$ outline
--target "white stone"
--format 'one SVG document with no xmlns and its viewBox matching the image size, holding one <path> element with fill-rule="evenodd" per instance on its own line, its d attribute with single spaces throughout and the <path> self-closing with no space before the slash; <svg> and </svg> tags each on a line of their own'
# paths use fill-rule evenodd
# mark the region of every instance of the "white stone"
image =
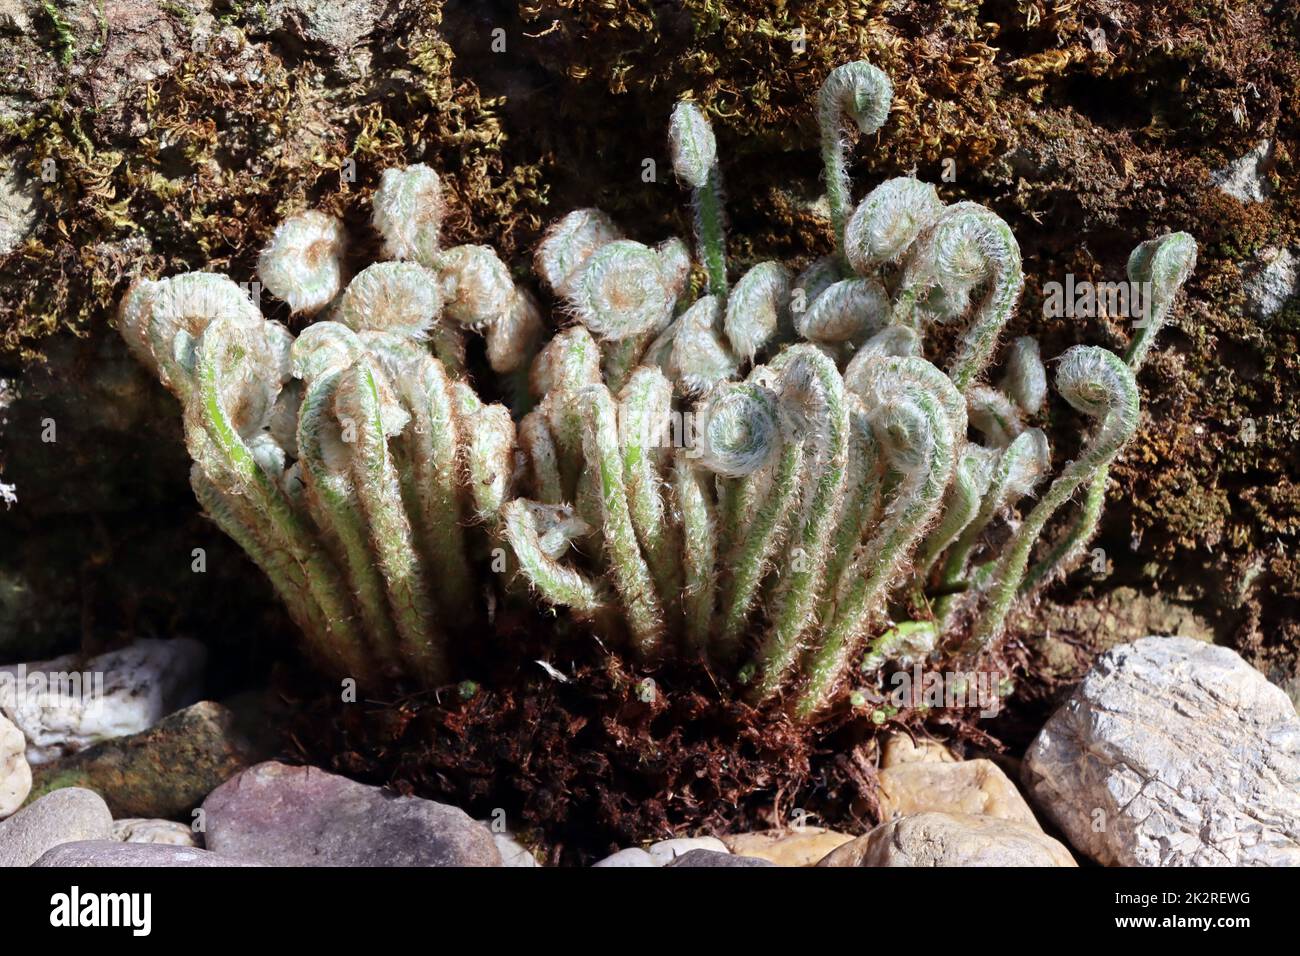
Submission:
<svg viewBox="0 0 1300 956">
<path fill-rule="evenodd" d="M 502 860 L 501 866 L 512 867 L 534 868 L 542 866 L 531 851 L 518 842 L 514 837 L 507 833 L 494 833 L 493 838 Z"/>
<path fill-rule="evenodd" d="M 1290 248 L 1269 248 L 1261 250 L 1258 256 L 1261 266 L 1244 285 L 1244 292 L 1251 311 L 1257 318 L 1266 319 L 1278 313 L 1288 301 L 1300 291 L 1300 259 Z"/>
<path fill-rule="evenodd" d="M 25 755 L 26 743 L 23 733 L 1 713 L 0 716 L 0 820 L 8 817 L 20 808 L 30 792 L 32 781 L 31 771 Z"/>
<path fill-rule="evenodd" d="M 729 848 L 719 838 L 717 837 L 678 838 L 661 841 L 649 846 L 648 851 L 656 866 L 665 866 L 675 858 L 693 850 L 700 849 L 723 853 L 730 853 Z"/>
<path fill-rule="evenodd" d="M 129 735 L 146 730 L 167 715 L 200 699 L 206 651 L 202 644 L 189 639 L 162 640 L 142 639 L 127 647 L 84 661 L 71 654 L 50 661 L 0 667 L 0 711 L 21 729 L 27 740 L 27 761 L 32 764 L 43 764 L 107 739 Z"/>
<path fill-rule="evenodd" d="M 29 234 L 37 221 L 37 193 L 35 184 L 20 173 L 13 161 L 0 162 L 0 255 L 6 255 L 18 246 Z"/>
<path fill-rule="evenodd" d="M 1104 653 L 1067 702 L 1049 720 L 1028 750 L 1023 766 L 1023 782 L 1033 799 L 1079 851 L 1106 865 L 1143 866 L 1200 865 L 1300 865 L 1300 719 L 1287 695 L 1229 649 L 1182 637 L 1147 637 Z"/>
<path fill-rule="evenodd" d="M 0 0 L 0 30 L 11 31 L 17 33 L 27 33 L 31 31 L 32 27 L 31 19 L 26 0 Z"/>
<path fill-rule="evenodd" d="M 1245 203 L 1263 202 L 1271 192 L 1268 175 L 1275 165 L 1273 140 L 1265 139 L 1259 143 L 1247 154 L 1211 174 L 1211 182 L 1225 193 Z"/>
<path fill-rule="evenodd" d="M 614 868 L 629 867 L 656 867 L 660 865 L 648 852 L 640 848 L 633 847 L 620 850 L 594 864 L 593 867 L 610 867 Z"/>
<path fill-rule="evenodd" d="M 192 828 L 186 824 L 170 820 L 141 818 L 124 818 L 113 822 L 111 832 L 112 838 L 124 843 L 150 844 L 186 847 L 198 847 L 198 841 Z"/>
</svg>

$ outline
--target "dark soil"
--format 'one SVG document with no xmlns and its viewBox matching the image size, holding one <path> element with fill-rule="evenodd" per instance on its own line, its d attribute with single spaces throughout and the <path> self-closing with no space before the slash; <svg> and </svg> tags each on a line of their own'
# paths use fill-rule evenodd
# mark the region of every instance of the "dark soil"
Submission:
<svg viewBox="0 0 1300 956">
<path fill-rule="evenodd" d="M 303 692 L 317 683 L 290 668 L 279 673 L 278 690 L 292 716 L 285 747 L 286 758 L 322 766 L 407 793 L 448 801 L 485 820 L 503 812 L 511 829 L 544 850 L 551 863 L 588 864 L 620 848 L 650 840 L 703 833 L 737 833 L 800 822 L 860 833 L 879 820 L 875 789 L 878 743 L 884 733 L 934 734 L 959 750 L 1001 752 L 1001 743 L 978 727 L 975 710 L 921 711 L 909 708 L 876 724 L 861 710 L 830 713 L 812 727 L 791 722 L 779 711 L 761 711 L 721 698 L 716 677 L 700 666 L 678 663 L 654 670 L 655 693 L 645 694 L 641 676 L 590 636 L 556 634 L 545 621 L 523 620 L 499 627 L 476 661 L 461 661 L 462 672 L 481 675 L 472 690 L 455 684 L 436 691 L 340 706 L 337 689 Z M 1042 724 L 1036 713 L 1029 722 L 1006 715 L 1002 719 L 1013 732 Z M 562 677 L 551 676 L 531 655 L 556 665 Z"/>
</svg>

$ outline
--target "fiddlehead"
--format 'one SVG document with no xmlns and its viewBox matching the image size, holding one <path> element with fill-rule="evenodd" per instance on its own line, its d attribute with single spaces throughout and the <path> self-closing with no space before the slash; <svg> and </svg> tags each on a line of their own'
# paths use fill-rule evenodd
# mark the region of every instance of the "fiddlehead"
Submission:
<svg viewBox="0 0 1300 956">
<path fill-rule="evenodd" d="M 849 442 L 849 409 L 844 383 L 833 362 L 812 346 L 794 346 L 784 351 L 772 365 L 780 375 L 780 403 L 786 414 L 788 428 L 804 442 L 808 476 L 812 480 L 792 535 L 794 561 L 784 570 L 776 599 L 776 612 L 758 655 L 759 676 L 751 694 L 757 699 L 767 699 L 776 693 L 797 658 L 800 637 L 810 628 L 826 561 L 826 553 L 842 503 Z"/>
<path fill-rule="evenodd" d="M 993 570 L 988 600 L 964 649 L 973 654 L 1000 636 L 1005 619 L 1022 582 L 1031 548 L 1051 517 L 1080 487 L 1104 471 L 1136 429 L 1139 417 L 1139 398 L 1132 370 L 1118 357 L 1103 348 L 1077 345 L 1063 354 L 1057 376 L 1057 389 L 1074 408 L 1098 420 L 1097 426 L 1078 458 L 1068 464 L 1018 529 Z"/>
<path fill-rule="evenodd" d="M 444 207 L 441 184 L 436 172 L 422 163 L 410 166 L 385 170 L 372 199 L 372 224 L 383 237 L 385 253 L 391 259 L 410 260 L 427 267 L 433 267 L 439 252 L 440 230 Z"/>
<path fill-rule="evenodd" d="M 632 240 L 615 240 L 602 246 L 590 255 L 573 281 L 568 301 L 574 315 L 594 336 L 609 341 L 618 341 L 643 334 L 657 328 L 669 317 L 673 302 L 668 281 L 664 275 L 660 259 L 654 250 Z"/>
<path fill-rule="evenodd" d="M 721 191 L 721 176 L 718 168 L 716 141 L 710 124 L 698 106 L 687 101 L 677 103 L 670 117 L 669 134 L 674 169 L 679 179 L 691 187 L 694 205 L 698 254 L 708 273 L 710 294 L 722 297 L 727 295 L 727 274 L 725 248 L 725 223 Z"/>
<path fill-rule="evenodd" d="M 859 205 L 845 226 L 844 250 L 849 264 L 860 275 L 870 275 L 883 264 L 896 261 L 903 255 L 921 233 L 933 226 L 945 207 L 933 186 L 910 177 L 899 177 L 887 181 L 873 189 Z"/>
<path fill-rule="evenodd" d="M 916 311 L 943 319 L 960 314 L 974 289 L 987 287 L 965 332 L 948 372 L 959 391 L 965 391 L 982 373 L 989 362 L 1002 329 L 1013 313 L 1024 283 L 1019 246 L 1006 223 L 986 208 L 967 201 L 946 208 L 934 225 L 913 244 L 904 268 L 896 314 L 902 322 L 915 324 Z"/>
<path fill-rule="evenodd" d="M 846 574 L 833 620 L 803 663 L 804 682 L 795 701 L 795 715 L 807 718 L 824 706 L 844 671 L 852 653 L 876 615 L 910 553 L 940 509 L 945 489 L 953 471 L 956 436 L 962 433 L 952 428 L 957 408 L 964 425 L 964 410 L 955 387 L 936 369 L 921 376 L 917 359 L 894 359 L 872 379 L 872 398 L 867 401 L 873 432 L 887 460 L 895 490 L 878 528 Z"/>
<path fill-rule="evenodd" d="M 881 128 L 887 119 L 892 98 L 892 84 L 884 72 L 864 61 L 856 61 L 834 68 L 821 87 L 818 98 L 818 121 L 820 130 L 822 155 L 835 242 L 842 258 L 845 250 L 845 225 L 851 202 L 851 193 L 847 170 L 847 146 L 843 131 L 843 117 L 847 116 L 863 135 L 869 135 Z"/>
<path fill-rule="evenodd" d="M 1141 367 L 1152 344 L 1171 313 L 1177 293 L 1195 268 L 1197 249 L 1195 239 L 1182 232 L 1169 234 L 1140 244 L 1129 257 L 1128 277 L 1146 289 L 1146 314 L 1124 354 L 1124 359 L 1135 374 Z M 1042 560 L 1033 566 L 1021 586 L 1022 594 L 1030 593 L 1048 581 L 1067 573 L 1078 560 L 1096 533 L 1104 504 L 1109 467 L 1098 472 L 1088 486 L 1079 516 L 1052 546 Z"/>
<path fill-rule="evenodd" d="M 309 211 L 286 220 L 278 226 L 259 256 L 258 275 L 267 290 L 287 303 L 293 312 L 311 315 L 320 311 L 336 297 L 343 285 L 343 261 L 346 239 L 341 222 L 335 218 L 316 211 Z"/>
<path fill-rule="evenodd" d="M 786 267 L 777 262 L 763 262 L 752 267 L 737 283 L 727 300 L 724 327 L 725 334 L 734 354 L 744 361 L 752 361 L 757 352 L 776 337 L 782 314 L 789 308 L 792 275 Z"/>
</svg>

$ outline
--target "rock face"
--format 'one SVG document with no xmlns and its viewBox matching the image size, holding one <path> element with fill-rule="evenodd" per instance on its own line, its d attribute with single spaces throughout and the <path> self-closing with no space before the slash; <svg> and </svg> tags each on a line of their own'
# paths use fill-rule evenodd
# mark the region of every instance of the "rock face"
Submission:
<svg viewBox="0 0 1300 956">
<path fill-rule="evenodd" d="M 11 161 L 0 165 L 0 256 L 6 255 L 18 246 L 32 230 L 37 220 L 37 202 L 36 189 L 31 182 L 22 178 Z"/>
<path fill-rule="evenodd" d="M 1247 303 L 1252 313 L 1259 319 L 1268 319 L 1277 314 L 1300 289 L 1300 259 L 1292 249 L 1285 247 L 1274 247 L 1262 250 L 1257 256 L 1258 268 L 1244 286 Z"/>
<path fill-rule="evenodd" d="M 1034 826 L 993 817 L 930 812 L 901 818 L 878 826 L 867 834 L 833 851 L 817 865 L 825 867 L 946 867 L 969 866 L 1076 866 L 1067 848 Z"/>
<path fill-rule="evenodd" d="M 1135 866 L 1206 865 L 1300 865 L 1300 720 L 1288 697 L 1230 649 L 1176 637 L 1148 637 L 1103 654 L 1069 700 L 1051 717 L 1031 746 L 1023 766 L 1023 780 L 1033 800 L 1056 823 L 1077 849 L 1103 864 Z"/>
<path fill-rule="evenodd" d="M 245 771 L 215 790 L 203 804 L 206 848 L 215 852 L 281 866 L 499 866 L 503 861 L 490 831 L 458 809 L 421 798 L 397 796 L 312 767 L 295 767 L 268 761 Z"/>
<path fill-rule="evenodd" d="M 22 731 L 0 713 L 0 819 L 7 817 L 16 811 L 26 800 L 32 786 L 32 774 L 25 756 L 26 744 Z"/>
<path fill-rule="evenodd" d="M 816 827 L 804 827 L 797 830 L 782 831 L 775 830 L 725 836 L 721 838 L 730 851 L 738 856 L 764 859 L 777 866 L 801 867 L 814 865 L 836 848 L 855 839 L 850 835 Z"/>
<path fill-rule="evenodd" d="M 66 843 L 51 849 L 42 855 L 33 865 L 42 868 L 67 867 L 85 868 L 106 867 L 114 868 L 153 867 L 197 867 L 202 868 L 225 867 L 259 867 L 261 863 L 217 854 L 196 848 L 152 843 L 126 843 L 96 840 Z"/>
<path fill-rule="evenodd" d="M 901 764 L 879 771 L 879 797 L 882 819 L 887 820 L 928 811 L 954 814 L 985 815 L 1019 822 L 1038 827 L 1032 811 L 1012 781 L 992 761 L 977 759 L 958 763 L 914 762 Z"/>
<path fill-rule="evenodd" d="M 74 841 L 109 839 L 113 820 L 104 801 L 91 791 L 70 788 L 44 797 L 8 819 L 0 822 L 0 867 L 29 867 L 51 848 Z"/>
<path fill-rule="evenodd" d="M 164 640 L 142 639 L 127 647 L 85 661 L 69 654 L 49 661 L 0 667 L 0 710 L 22 730 L 28 741 L 27 759 L 32 765 L 48 762 L 101 741 L 144 731 L 173 711 L 194 702 L 199 696 L 206 657 L 205 647 L 190 639 Z"/>
<path fill-rule="evenodd" d="M 112 838 L 123 843 L 129 843 L 192 847 L 198 846 L 198 842 L 191 827 L 175 821 L 160 819 L 138 819 L 129 818 L 114 820 L 111 831 Z"/>
<path fill-rule="evenodd" d="M 32 792 L 42 794 L 69 786 L 82 786 L 101 794 L 116 817 L 185 818 L 215 788 L 265 755 L 235 730 L 233 714 L 220 704 L 204 701 L 174 713 L 144 732 L 100 743 L 54 764 L 37 767 Z"/>
<path fill-rule="evenodd" d="M 320 55 L 333 71 L 343 77 L 357 76 L 366 70 L 370 61 L 369 53 L 363 47 L 363 41 L 378 25 L 383 5 L 364 0 L 341 4 L 328 0 L 274 0 L 265 9 L 265 18 L 257 27 L 274 33 L 290 41 L 290 45 L 301 45 L 306 51 Z"/>
<path fill-rule="evenodd" d="M 1276 164 L 1274 143 L 1269 138 L 1260 142 L 1248 153 L 1212 174 L 1211 181 L 1223 192 L 1245 203 L 1263 202 L 1272 193 L 1268 176 Z"/>
</svg>

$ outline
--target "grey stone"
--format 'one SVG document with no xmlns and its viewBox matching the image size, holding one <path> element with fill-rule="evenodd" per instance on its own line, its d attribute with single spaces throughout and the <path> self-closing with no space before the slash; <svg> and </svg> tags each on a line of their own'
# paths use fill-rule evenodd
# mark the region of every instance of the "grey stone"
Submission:
<svg viewBox="0 0 1300 956">
<path fill-rule="evenodd" d="M 83 868 L 183 867 L 190 868 L 260 867 L 262 863 L 218 854 L 197 848 L 153 843 L 125 843 L 114 841 L 95 840 L 66 843 L 51 849 L 42 855 L 33 865 L 42 868 L 68 867 Z"/>
<path fill-rule="evenodd" d="M 676 857 L 669 863 L 665 865 L 670 868 L 681 867 L 773 867 L 777 865 L 768 860 L 752 857 L 738 856 L 733 854 L 704 849 L 694 849 Z"/>
<path fill-rule="evenodd" d="M 112 817 L 103 800 L 93 792 L 77 788 L 68 788 L 46 796 L 0 823 L 0 867 L 24 867 L 32 865 L 47 851 L 61 844 L 77 841 L 107 839 L 111 836 Z"/>
<path fill-rule="evenodd" d="M 1043 833 L 1037 826 L 989 816 L 927 812 L 899 818 L 879 826 L 857 839 L 834 850 L 817 864 L 822 867 L 909 867 L 1076 866 L 1066 846 Z"/>
<path fill-rule="evenodd" d="M 27 0 L 0 0 L 0 31 L 11 32 L 20 34 L 30 32 L 32 28 L 31 15 Z"/>
<path fill-rule="evenodd" d="M 1300 865 L 1300 720 L 1289 698 L 1232 650 L 1180 637 L 1146 637 L 1103 654 L 1069 699 L 1048 721 L 1025 755 L 1022 778 L 1031 797 L 1079 851 L 1104 864 L 1134 866 L 1211 865 Z"/>
<path fill-rule="evenodd" d="M 503 860 L 490 831 L 457 808 L 420 798 L 399 796 L 314 768 L 267 762 L 250 768 L 216 789 L 203 804 L 206 848 L 215 852 L 286 866 L 500 866 Z"/>
</svg>

